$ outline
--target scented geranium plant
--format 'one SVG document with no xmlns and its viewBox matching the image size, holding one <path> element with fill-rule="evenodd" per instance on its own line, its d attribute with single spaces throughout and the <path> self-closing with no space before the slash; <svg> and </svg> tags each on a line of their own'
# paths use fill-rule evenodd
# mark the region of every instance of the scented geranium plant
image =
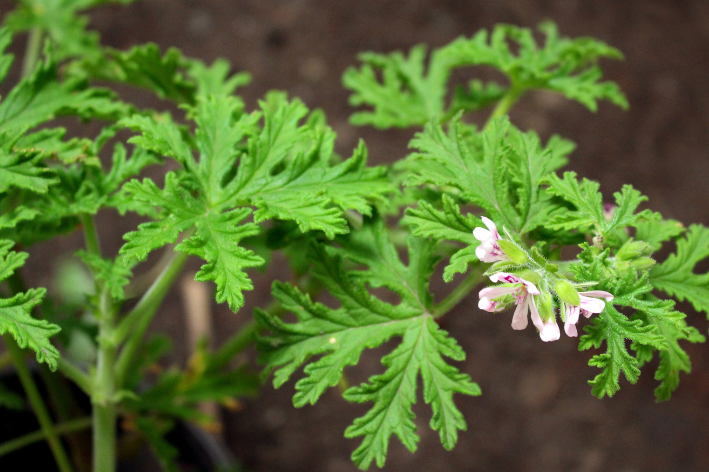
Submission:
<svg viewBox="0 0 709 472">
<path fill-rule="evenodd" d="M 76 441 L 62 443 L 59 435 L 92 427 L 93 471 L 115 471 L 118 419 L 149 442 L 166 470 L 175 470 L 176 449 L 163 437 L 176 419 L 209 425 L 211 418 L 198 408 L 201 401 L 225 402 L 258 392 L 264 372 L 278 388 L 303 368 L 295 385 L 294 406 L 314 405 L 327 389 L 340 385 L 344 400 L 371 405 L 343 434 L 360 440 L 351 458 L 362 469 L 385 463 L 389 441 L 395 436 L 413 453 L 419 440 L 412 409 L 420 385 L 432 413 L 430 424 L 447 450 L 454 447 L 467 422 L 455 404 L 455 394 L 479 396 L 482 389 L 454 363 L 466 358 L 454 335 L 441 329 L 438 320 L 465 299 L 465 316 L 496 316 L 515 330 L 536 329 L 542 342 L 554 342 L 562 336 L 579 337 L 579 351 L 595 349 L 589 364 L 599 369 L 589 392 L 600 398 L 617 393 L 621 374 L 632 384 L 655 353 L 659 356 L 657 400 L 668 400 L 691 363 L 682 346 L 705 339 L 667 297 L 689 301 L 696 311 L 709 312 L 709 274 L 695 274 L 694 265 L 709 255 L 709 229 L 699 225 L 685 226 L 639 206 L 646 197 L 627 184 L 605 202 L 597 184 L 565 170 L 574 143 L 557 135 L 543 142 L 533 130 L 521 131 L 506 116 L 518 99 L 537 90 L 554 91 L 595 111 L 600 99 L 627 108 L 626 99 L 615 83 L 602 80 L 599 59 L 621 59 L 621 52 L 593 38 L 562 38 L 550 22 L 532 30 L 503 24 L 429 52 L 419 45 L 406 54 L 361 54 L 361 64 L 346 71 L 342 83 L 352 92 L 353 124 L 412 129 L 411 152 L 390 166 L 367 166 L 367 147 L 362 141 L 347 158 L 334 152 L 335 135 L 323 113 L 282 92 L 270 92 L 251 110 L 234 91 L 249 82 L 248 73 L 233 73 L 223 59 L 208 65 L 172 49 L 163 54 L 153 43 L 122 51 L 102 47 L 82 12 L 104 0 L 20 0 L 0 31 L 0 52 L 28 33 L 26 55 L 19 65 L 7 51 L 0 54 L 0 77 L 9 91 L 0 103 L 0 304 L 0 329 L 7 349 L 1 360 L 13 364 L 42 430 L 0 446 L 1 456 L 35 440 L 47 440 L 61 472 L 78 471 Z M 155 374 L 151 367 L 166 351 L 168 342 L 149 333 L 151 321 L 190 256 L 203 262 L 195 279 L 213 287 L 215 300 L 238 312 L 252 287 L 251 271 L 269 264 L 275 251 L 286 255 L 291 273 L 272 284 L 273 303 L 253 311 L 253 320 L 215 351 L 200 347 L 186 369 L 171 368 Z M 93 279 L 80 302 L 68 303 L 48 297 L 45 288 L 29 288 L 19 272 L 34 244 L 78 231 L 84 234 L 85 248 L 75 253 Z M 45 379 L 63 375 L 91 400 L 90 418 L 76 418 L 59 409 L 52 415 L 25 361 L 33 352 Z M 122 215 L 138 214 L 144 222 L 123 236 L 121 249 L 101 246 L 94 216 L 107 209 Z M 395 347 L 381 359 L 381 372 L 359 386 L 346 387 L 345 368 L 357 364 L 363 351 L 393 340 Z M 179 106 L 171 112 L 146 109 L 119 99 L 111 84 L 141 87 Z M 471 81 L 465 88 L 448 86 L 455 69 L 482 65 L 502 72 L 505 83 Z M 99 124 L 72 138 L 54 120 L 67 115 Z M 259 352 L 260 369 L 233 361 L 252 343 Z M 21 408 L 25 401 L 0 384 L 0 408 Z M 448 295 L 433 294 L 428 286 L 441 263 Z M 49 397 L 72 395 L 66 384 L 48 383 Z M 659 262 L 652 255 L 673 240 L 677 251 Z M 155 271 L 142 262 L 155 250 L 163 254 Z M 76 356 L 76 339 L 89 339 L 89 355 Z M 169 167 L 159 178 L 144 177 L 146 167 Z M 19 82 L 8 85 L 11 67 L 21 69 Z M 325 294 L 338 304 L 317 302 Z M 484 127 L 470 124 L 485 115 Z"/>
</svg>

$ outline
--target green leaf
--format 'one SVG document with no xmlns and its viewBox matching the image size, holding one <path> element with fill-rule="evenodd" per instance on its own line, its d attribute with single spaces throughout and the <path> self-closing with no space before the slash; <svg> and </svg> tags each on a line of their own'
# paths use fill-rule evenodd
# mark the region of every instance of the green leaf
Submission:
<svg viewBox="0 0 709 472">
<path fill-rule="evenodd" d="M 540 24 L 539 29 L 546 37 L 543 46 L 537 44 L 531 29 L 507 25 L 497 25 L 489 35 L 484 29 L 471 38 L 459 38 L 441 50 L 449 62 L 458 66 L 485 65 L 495 67 L 507 75 L 513 87 L 519 91 L 531 89 L 549 89 L 563 94 L 568 98 L 580 102 L 592 111 L 597 111 L 597 100 L 607 100 L 623 108 L 628 108 L 628 101 L 614 82 L 599 82 L 602 76 L 601 68 L 596 64 L 600 58 L 622 59 L 622 55 L 619 51 L 598 40 L 584 37 L 572 39 L 560 37 L 556 26 L 550 22 Z"/>
<path fill-rule="evenodd" d="M 37 193 L 46 193 L 51 185 L 58 182 L 57 178 L 53 178 L 51 170 L 36 165 L 41 161 L 42 154 L 35 151 L 10 153 L 0 148 L 0 193 L 5 192 L 12 187 L 17 187 Z"/>
<path fill-rule="evenodd" d="M 677 316 L 673 322 L 667 322 L 663 317 L 655 316 L 651 313 L 637 313 L 634 318 L 643 320 L 644 324 L 652 324 L 658 327 L 658 332 L 665 338 L 670 348 L 659 352 L 660 362 L 654 378 L 662 383 L 654 390 L 658 402 L 669 400 L 673 391 L 678 388 L 680 372 L 691 373 L 691 363 L 688 355 L 679 344 L 679 340 L 686 340 L 693 343 L 705 342 L 705 338 L 697 329 L 687 326 L 683 316 Z M 652 358 L 652 349 L 635 341 L 631 347 L 638 352 L 639 367 Z M 642 358 L 640 352 L 644 353 Z"/>
<path fill-rule="evenodd" d="M 242 269 L 262 265 L 263 259 L 237 245 L 241 239 L 257 234 L 261 229 L 254 223 L 240 223 L 251 214 L 250 206 L 257 207 L 253 215 L 255 223 L 274 218 L 296 221 L 301 231 L 321 230 L 330 238 L 349 231 L 341 212 L 351 209 L 369 215 L 371 203 L 383 201 L 394 189 L 383 168 L 366 168 L 366 149 L 360 145 L 352 158 L 332 165 L 334 133 L 322 123 L 320 115 L 312 113 L 307 123 L 302 123 L 309 110 L 299 101 L 288 102 L 284 94 L 271 94 L 261 105 L 261 113 L 244 114 L 242 101 L 234 97 L 201 97 L 187 113 L 197 124 L 194 139 L 165 116 L 152 117 L 133 116 L 122 123 L 143 133 L 129 141 L 160 155 L 174 157 L 184 168 L 167 174 L 163 191 L 151 180 L 127 183 L 123 189 L 136 200 L 161 208 L 159 219 L 140 225 L 138 231 L 125 235 L 126 242 L 120 252 L 127 257 L 142 260 L 150 251 L 177 240 L 178 234 L 189 230 L 195 233 L 176 249 L 200 256 L 208 261 L 198 276 L 198 280 L 214 280 L 217 285 L 217 300 L 228 301 L 234 311 L 244 304 L 242 291 L 251 289 L 251 282 Z M 194 159 L 192 146 L 196 147 L 200 158 Z"/>
<path fill-rule="evenodd" d="M 480 395 L 480 389 L 470 378 L 445 362 L 444 357 L 462 361 L 465 355 L 456 342 L 438 327 L 431 314 L 432 298 L 427 286 L 436 260 L 433 243 L 414 238 L 409 239 L 409 266 L 404 265 L 398 257 L 395 247 L 389 242 L 382 221 L 367 221 L 363 230 L 338 240 L 343 247 L 336 251 L 314 242 L 310 245 L 309 259 L 313 265 L 313 274 L 342 305 L 334 310 L 314 301 L 291 285 L 274 282 L 273 293 L 284 309 L 297 315 L 298 323 L 286 323 L 280 318 L 260 310 L 256 311 L 257 323 L 272 333 L 261 337 L 257 341 L 261 361 L 275 369 L 274 386 L 279 387 L 304 363 L 306 376 L 296 383 L 295 406 L 314 404 L 327 388 L 339 384 L 345 366 L 356 364 L 363 350 L 375 347 L 395 336 L 403 337 L 399 346 L 381 361 L 387 369 L 384 374 L 372 377 L 369 383 L 348 389 L 344 396 L 348 401 L 374 402 L 372 409 L 346 430 L 346 437 L 365 436 L 352 458 L 360 468 L 366 469 L 374 459 L 382 467 L 386 457 L 389 439 L 393 433 L 411 450 L 415 450 L 418 439 L 411 409 L 416 398 L 417 376 L 423 379 L 424 401 L 433 407 L 432 429 L 439 431 L 443 445 L 450 450 L 457 440 L 457 431 L 467 427 L 462 415 L 451 400 L 454 393 Z M 365 286 L 385 287 L 401 296 L 399 305 L 391 305 L 371 295 Z M 332 251 L 368 267 L 365 271 L 347 272 L 343 269 L 341 258 Z"/>
<path fill-rule="evenodd" d="M 646 242 L 652 246 L 653 250 L 657 251 L 662 247 L 662 243 L 682 234 L 685 230 L 684 226 L 679 222 L 675 220 L 652 220 L 641 222 L 636 225 L 636 230 L 635 239 Z"/>
<path fill-rule="evenodd" d="M 185 77 L 182 65 L 184 61 L 181 51 L 175 48 L 170 48 L 163 56 L 155 43 L 149 43 L 136 46 L 127 51 L 121 51 L 109 48 L 104 49 L 103 54 L 89 57 L 80 62 L 72 64 L 70 72 L 86 74 L 94 79 L 117 82 L 148 89 L 156 93 L 157 97 L 173 100 L 178 103 L 194 104 L 196 88 L 194 84 Z"/>
<path fill-rule="evenodd" d="M 85 83 L 79 79 L 58 80 L 58 64 L 49 56 L 44 63 L 40 63 L 32 74 L 18 83 L 6 96 L 0 104 L 0 132 L 18 136 L 27 130 L 60 116 L 73 115 L 85 120 L 96 118 L 114 120 L 126 115 L 131 111 L 130 107 L 116 100 L 115 94 L 107 89 L 87 88 Z"/>
<path fill-rule="evenodd" d="M 506 117 L 494 119 L 481 133 L 455 118 L 449 127 L 447 135 L 439 125 L 427 125 L 423 133 L 418 133 L 410 145 L 418 151 L 407 158 L 413 174 L 407 180 L 406 185 L 430 184 L 440 186 L 453 186 L 460 190 L 460 199 L 481 206 L 495 223 L 522 233 L 530 231 L 546 223 L 550 216 L 560 209 L 558 204 L 553 203 L 549 194 L 539 186 L 547 175 L 566 163 L 566 156 L 573 148 L 572 144 L 559 138 L 552 138 L 544 149 L 541 145 L 539 139 L 533 132 L 523 133 L 511 125 Z"/>
<path fill-rule="evenodd" d="M 677 240 L 677 252 L 669 256 L 664 262 L 653 267 L 650 273 L 650 281 L 655 288 L 662 290 L 681 301 L 688 300 L 697 311 L 703 311 L 709 315 L 709 274 L 703 274 L 699 275 L 694 273 L 695 266 L 709 255 L 709 229 L 700 225 L 691 225 L 684 238 Z"/>
<path fill-rule="evenodd" d="M 76 256 L 80 258 L 93 273 L 95 278 L 104 282 L 115 300 L 125 300 L 124 286 L 129 283 L 132 272 L 130 267 L 126 267 L 120 257 L 115 260 L 105 259 L 95 254 L 91 254 L 84 251 L 77 251 Z"/>
<path fill-rule="evenodd" d="M 214 281 L 217 287 L 216 300 L 220 303 L 227 301 L 232 311 L 237 311 L 244 303 L 242 290 L 253 290 L 253 285 L 243 269 L 263 265 L 263 259 L 252 252 L 238 245 L 242 239 L 256 234 L 260 231 L 256 224 L 238 224 L 251 213 L 250 209 L 243 208 L 220 214 L 208 213 L 196 223 L 197 233 L 178 245 L 174 250 L 199 256 L 207 262 L 195 276 L 195 280 L 202 281 Z"/>
<path fill-rule="evenodd" d="M 408 58 L 398 51 L 388 55 L 372 53 L 362 53 L 359 57 L 364 64 L 360 70 L 351 67 L 346 70 L 342 79 L 344 86 L 354 91 L 349 100 L 352 106 L 367 105 L 373 107 L 373 111 L 364 111 L 353 114 L 350 119 L 351 123 L 357 125 L 372 125 L 378 128 L 420 126 L 444 114 L 444 100 L 447 92 L 446 84 L 450 75 L 450 66 L 445 55 L 438 52 L 432 53 L 427 71 L 425 65 L 426 47 L 421 44 L 411 49 Z M 376 75 L 381 70 L 381 82 Z"/>
<path fill-rule="evenodd" d="M 246 72 L 240 72 L 230 76 L 231 63 L 221 58 L 214 61 L 212 65 L 208 66 L 201 61 L 193 59 L 189 59 L 186 66 L 189 77 L 193 79 L 196 85 L 198 95 L 204 97 L 211 95 L 220 96 L 228 96 L 233 95 L 235 90 L 240 87 L 247 85 L 251 82 L 251 75 Z"/>
<path fill-rule="evenodd" d="M 480 243 L 472 234 L 475 227 L 482 227 L 480 219 L 469 213 L 465 215 L 461 213 L 460 208 L 453 198 L 443 193 L 442 200 L 443 210 L 439 210 L 424 200 L 418 201 L 418 208 L 407 208 L 402 223 L 411 227 L 411 234 L 420 237 L 430 237 L 437 241 L 444 240 L 452 240 L 476 246 Z"/>
<path fill-rule="evenodd" d="M 602 343 L 606 342 L 606 352 L 595 356 L 589 361 L 589 365 L 600 367 L 602 371 L 591 383 L 593 395 L 601 398 L 605 395 L 612 396 L 619 390 L 619 378 L 621 371 L 630 383 L 635 383 L 640 373 L 639 366 L 650 358 L 652 349 L 661 350 L 661 357 L 677 355 L 667 350 L 672 350 L 678 339 L 697 338 L 684 322 L 685 315 L 674 310 L 674 302 L 654 299 L 649 293 L 654 289 L 648 282 L 647 273 L 637 278 L 636 271 L 631 268 L 617 275 L 612 274 L 608 257 L 609 250 L 589 259 L 591 248 L 587 245 L 580 258 L 583 262 L 571 266 L 578 282 L 599 282 L 592 289 L 607 291 L 614 295 L 612 302 L 606 302 L 605 309 L 602 313 L 592 318 L 592 324 L 584 328 L 586 334 L 580 337 L 579 350 L 601 347 Z M 639 314 L 630 319 L 614 307 L 623 306 L 638 310 Z M 636 348 L 641 344 L 644 348 L 636 350 L 640 359 L 631 355 L 626 348 L 626 339 L 631 340 Z M 661 375 L 669 379 L 675 374 L 664 372 L 657 374 L 656 379 Z M 673 388 L 668 384 L 662 388 Z"/>
<path fill-rule="evenodd" d="M 5 21 L 7 26 L 14 32 L 22 32 L 37 28 L 50 37 L 60 59 L 91 54 L 99 54 L 98 34 L 94 32 L 87 32 L 88 17 L 78 15 L 80 11 L 98 2 L 83 0 L 21 0 L 18 7 L 9 13 Z"/>
<path fill-rule="evenodd" d="M 562 180 L 554 174 L 549 175 L 544 181 L 549 184 L 548 192 L 560 197 L 574 205 L 576 209 L 572 211 L 565 211 L 555 217 L 547 226 L 553 229 L 577 229 L 582 230 L 593 226 L 596 232 L 605 238 L 617 230 L 629 226 L 635 226 L 644 222 L 660 219 L 660 215 L 647 210 L 635 213 L 638 206 L 641 202 L 648 199 L 629 185 L 624 185 L 621 191 L 614 193 L 617 206 L 609 220 L 605 216 L 603 210 L 603 198 L 599 190 L 599 184 L 584 178 L 580 183 L 577 179 L 575 172 L 565 172 Z"/>
<path fill-rule="evenodd" d="M 466 112 L 482 109 L 497 102 L 502 99 L 507 91 L 507 89 L 494 82 L 486 83 L 476 79 L 469 82 L 467 90 L 461 86 L 457 86 L 454 90 L 454 92 L 450 107 L 445 117 L 453 116 L 461 111 Z"/>
<path fill-rule="evenodd" d="M 621 59 L 622 55 L 618 50 L 592 38 L 560 39 L 556 26 L 548 21 L 539 27 L 546 37 L 544 45 L 538 45 L 530 29 L 506 25 L 497 25 L 490 35 L 485 29 L 471 38 L 462 37 L 443 47 L 432 51 L 427 62 L 425 45 L 413 47 L 407 57 L 401 51 L 388 54 L 366 53 L 359 55 L 363 64 L 359 69 L 349 68 L 342 77 L 344 86 L 352 90 L 349 103 L 354 106 L 367 105 L 373 110 L 354 113 L 350 121 L 358 126 L 368 124 L 379 128 L 421 126 L 430 122 L 447 121 L 459 111 L 477 110 L 502 99 L 505 93 L 517 98 L 529 89 L 546 89 L 561 93 L 595 111 L 599 100 L 607 100 L 624 108 L 628 107 L 628 101 L 614 82 L 601 82 L 602 72 L 597 63 L 600 58 Z M 478 65 L 492 66 L 507 75 L 511 86 L 509 91 L 494 83 L 484 85 L 478 80 L 471 81 L 467 91 L 458 86 L 447 110 L 445 101 L 448 81 L 454 69 Z"/>
<path fill-rule="evenodd" d="M 39 320 L 32 318 L 31 313 L 33 307 L 40 304 L 46 292 L 44 288 L 31 289 L 23 293 L 19 293 L 8 299 L 0 299 L 0 335 L 8 333 L 13 336 L 20 347 L 35 350 L 37 361 L 46 363 L 52 370 L 56 369 L 59 352 L 50 342 L 49 338 L 60 331 L 59 327 L 44 320 Z M 10 251 L 14 242 L 7 240 L 0 240 L 0 281 L 10 276 L 18 268 L 24 264 L 27 254 Z"/>
</svg>

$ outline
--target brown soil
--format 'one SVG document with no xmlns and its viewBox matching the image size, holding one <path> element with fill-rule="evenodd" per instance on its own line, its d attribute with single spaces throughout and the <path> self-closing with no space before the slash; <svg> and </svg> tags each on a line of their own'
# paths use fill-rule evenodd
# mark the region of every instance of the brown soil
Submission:
<svg viewBox="0 0 709 472">
<path fill-rule="evenodd" d="M 628 113 L 605 103 L 595 115 L 581 106 L 544 93 L 527 96 L 512 112 L 512 120 L 523 129 L 536 128 L 544 137 L 556 132 L 578 143 L 569 168 L 600 182 L 607 198 L 628 182 L 649 196 L 651 208 L 685 223 L 709 223 L 709 145 L 709 3 L 699 0 L 497 0 L 428 0 L 343 2 L 320 0 L 151 0 L 124 7 L 103 7 L 92 17 L 106 44 L 123 49 L 147 41 L 181 48 L 187 54 L 210 61 L 221 56 L 231 61 L 235 69 L 252 72 L 254 83 L 242 91 L 250 106 L 270 88 L 282 89 L 300 97 L 310 106 L 324 109 L 332 126 L 339 132 L 338 147 L 345 154 L 363 137 L 374 163 L 391 162 L 404 156 L 411 132 L 354 128 L 348 124 L 348 94 L 340 85 L 341 74 L 363 50 L 386 52 L 425 42 L 434 47 L 501 22 L 530 26 L 552 18 L 566 36 L 595 36 L 623 50 L 627 60 L 605 64 L 607 77 L 619 83 L 632 104 Z M 645 367 L 637 386 L 622 380 L 622 390 L 612 399 L 595 400 L 586 381 L 596 376 L 597 369 L 586 366 L 591 352 L 577 352 L 577 340 L 564 337 L 557 343 L 543 344 L 532 329 L 516 333 L 509 328 L 509 316 L 480 312 L 472 295 L 447 316 L 444 327 L 458 340 L 469 356 L 459 367 L 483 387 L 483 397 L 456 399 L 469 425 L 452 452 L 444 451 L 436 434 L 428 428 L 429 408 L 416 409 L 421 440 L 418 452 L 412 455 L 394 438 L 385 469 L 389 471 L 551 471 L 684 472 L 709 470 L 709 350 L 704 346 L 690 346 L 695 373 L 684 377 L 672 401 L 656 405 L 653 395 L 656 361 Z M 247 400 L 243 411 L 224 414 L 226 440 L 249 469 L 260 472 L 333 472 L 357 470 L 348 457 L 359 442 L 342 438 L 344 429 L 366 407 L 345 403 L 334 388 L 316 407 L 292 408 L 292 382 L 277 391 L 267 384 L 258 400 Z M 225 337 L 250 316 L 252 307 L 268 303 L 269 276 L 279 276 L 278 263 L 258 279 L 257 289 L 247 295 L 248 305 L 235 316 L 223 305 L 216 308 L 216 332 Z M 377 355 L 367 354 L 360 365 L 347 371 L 353 383 L 381 370 Z M 184 340 L 181 328 L 173 322 L 180 303 L 177 297 L 155 324 Z M 706 318 L 684 305 L 693 324 L 706 333 Z"/>
</svg>

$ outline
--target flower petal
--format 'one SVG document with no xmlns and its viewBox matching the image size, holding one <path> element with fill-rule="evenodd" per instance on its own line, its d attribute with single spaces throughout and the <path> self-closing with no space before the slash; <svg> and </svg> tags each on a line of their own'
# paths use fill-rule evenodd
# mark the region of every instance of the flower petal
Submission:
<svg viewBox="0 0 709 472">
<path fill-rule="evenodd" d="M 492 301 L 488 298 L 481 298 L 478 304 L 478 307 L 482 310 L 490 312 L 494 312 L 499 310 L 495 309 L 497 308 L 497 302 Z"/>
<path fill-rule="evenodd" d="M 492 299 L 516 292 L 518 289 L 517 287 L 499 286 L 492 287 L 487 287 L 482 289 L 479 294 L 479 299 L 486 298 L 490 298 Z"/>
<path fill-rule="evenodd" d="M 525 296 L 518 304 L 512 319 L 511 327 L 516 330 L 521 330 L 526 328 L 528 324 L 528 319 L 527 315 L 528 309 L 528 303 L 529 296 Z"/>
<path fill-rule="evenodd" d="M 613 301 L 614 297 L 611 293 L 604 291 L 596 291 L 578 292 L 580 296 L 581 295 L 588 297 L 603 298 L 608 302 Z"/>
<path fill-rule="evenodd" d="M 536 286 L 536 285 L 531 282 L 528 281 L 520 278 L 519 280 L 523 283 L 528 293 L 529 293 L 533 295 L 538 295 L 541 293 L 540 292 Z"/>
<path fill-rule="evenodd" d="M 544 325 L 540 332 L 540 337 L 544 342 L 557 341 L 560 337 L 560 330 L 556 322 L 555 316 L 552 316 Z"/>
<path fill-rule="evenodd" d="M 534 296 L 530 296 L 529 306 L 530 310 L 531 316 L 532 321 L 535 327 L 540 331 L 543 329 L 544 325 L 538 310 L 536 304 Z"/>
<path fill-rule="evenodd" d="M 500 235 L 498 231 L 496 226 L 493 221 L 486 217 L 482 216 L 481 218 L 483 222 L 491 233 L 495 239 L 500 239 Z"/>
<path fill-rule="evenodd" d="M 473 234 L 475 238 L 482 242 L 487 240 L 493 237 L 493 235 L 490 231 L 485 229 L 481 227 L 477 227 L 473 230 Z"/>
<path fill-rule="evenodd" d="M 579 319 L 580 307 L 567 304 L 565 304 L 565 308 L 566 320 L 564 324 L 565 333 L 570 337 L 577 337 L 578 335 L 576 325 Z"/>
<path fill-rule="evenodd" d="M 512 274 L 504 272 L 499 272 L 490 276 L 490 280 L 495 283 L 499 282 L 512 283 L 522 283 L 522 279 Z"/>
<path fill-rule="evenodd" d="M 580 308 L 590 313 L 600 313 L 604 310 L 605 306 L 605 302 L 602 300 L 596 298 L 592 298 L 579 294 L 580 302 Z"/>
</svg>

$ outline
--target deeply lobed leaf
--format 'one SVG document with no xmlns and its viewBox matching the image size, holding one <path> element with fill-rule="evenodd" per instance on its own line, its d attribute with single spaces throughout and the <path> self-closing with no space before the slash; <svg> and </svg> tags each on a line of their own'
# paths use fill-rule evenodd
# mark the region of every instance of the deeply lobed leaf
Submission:
<svg viewBox="0 0 709 472">
<path fill-rule="evenodd" d="M 312 300 L 293 286 L 275 282 L 273 293 L 285 309 L 296 314 L 299 322 L 289 323 L 258 309 L 256 315 L 258 324 L 272 333 L 258 339 L 261 360 L 275 370 L 274 386 L 280 386 L 304 363 L 306 376 L 296 383 L 295 406 L 315 403 L 325 390 L 339 382 L 344 368 L 357 363 L 363 350 L 377 346 L 396 335 L 403 338 L 398 347 L 382 361 L 386 368 L 385 373 L 371 378 L 368 384 L 348 389 L 343 396 L 350 401 L 374 403 L 372 409 L 346 430 L 346 437 L 365 436 L 352 457 L 360 468 L 367 468 L 373 460 L 383 466 L 391 434 L 395 434 L 411 450 L 415 450 L 418 439 L 411 409 L 416 397 L 416 378 L 421 375 L 424 388 L 424 400 L 433 407 L 432 429 L 439 431 L 443 445 L 450 450 L 457 440 L 457 431 L 466 428 L 465 421 L 451 399 L 454 393 L 480 395 L 480 388 L 443 359 L 464 360 L 464 354 L 455 341 L 439 328 L 430 313 L 432 298 L 428 289 L 428 282 L 436 261 L 432 243 L 414 238 L 409 239 L 409 266 L 402 264 L 393 245 L 388 241 L 382 221 L 369 221 L 360 232 L 338 239 L 343 248 L 334 250 L 316 243 L 311 243 L 309 259 L 313 265 L 313 274 L 342 305 L 334 310 Z M 369 293 L 365 285 L 390 289 L 402 297 L 398 306 L 384 302 Z M 332 251 L 367 267 L 364 271 L 348 272 L 343 269 L 341 258 Z M 320 354 L 318 361 L 310 359 Z"/>
</svg>

